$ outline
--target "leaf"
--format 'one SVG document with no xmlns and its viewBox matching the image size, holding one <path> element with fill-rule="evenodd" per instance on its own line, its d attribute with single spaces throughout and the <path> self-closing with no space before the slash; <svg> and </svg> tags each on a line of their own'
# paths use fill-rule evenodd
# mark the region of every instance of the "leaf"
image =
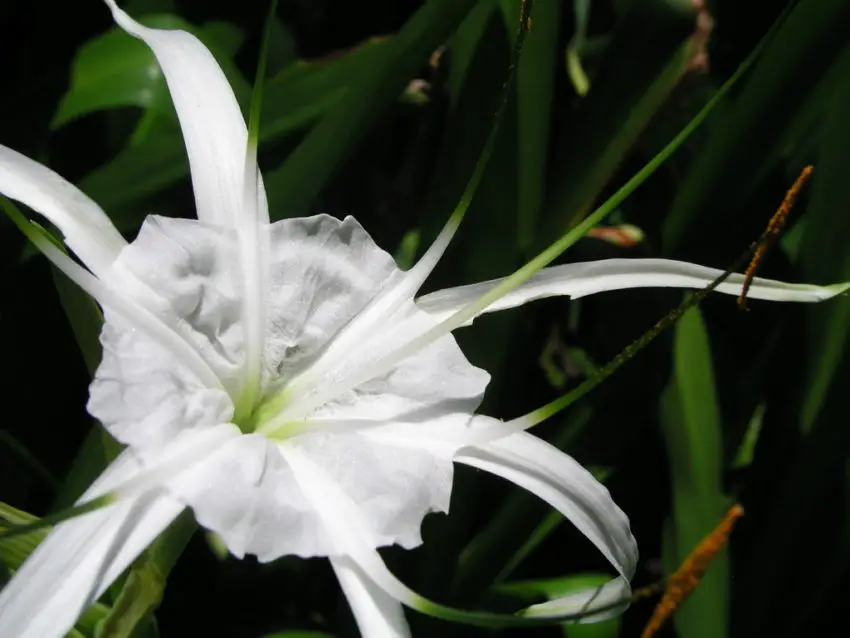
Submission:
<svg viewBox="0 0 850 638">
<path fill-rule="evenodd" d="M 188 511 L 184 511 L 148 548 L 132 565 L 108 614 L 98 625 L 97 638 L 131 638 L 152 621 L 152 614 L 161 602 L 168 576 L 197 528 L 194 518 Z"/>
<path fill-rule="evenodd" d="M 58 488 L 58 482 L 51 472 L 24 444 L 19 441 L 10 433 L 5 430 L 0 430 L 0 448 L 6 448 L 25 465 L 47 485 L 54 490 Z"/>
<path fill-rule="evenodd" d="M 149 136 L 143 143 L 126 148 L 107 164 L 86 175 L 79 184 L 80 189 L 98 203 L 108 214 L 120 231 L 127 233 L 138 229 L 147 211 L 133 213 L 133 204 L 187 176 L 189 172 L 188 160 L 180 135 L 168 136 Z"/>
<path fill-rule="evenodd" d="M 705 536 L 711 532 L 724 513 L 726 501 L 722 492 L 722 457 L 721 420 L 716 393 L 710 346 L 704 323 L 698 309 L 690 309 L 680 320 L 675 327 L 674 379 L 663 395 L 661 403 L 662 427 L 670 465 L 673 505 L 671 542 L 674 546 L 663 552 L 679 565 Z M 674 617 L 677 633 L 683 638 L 718 638 L 726 635 L 728 619 L 728 557 L 722 552 L 715 559 L 699 586 Z"/>
<path fill-rule="evenodd" d="M 695 31 L 696 13 L 693 3 L 679 0 L 653 0 L 649 2 L 634 2 L 618 27 L 590 90 L 559 140 L 551 172 L 553 177 L 546 204 L 546 217 L 540 242 L 547 242 L 549 237 L 560 234 L 589 211 L 639 136 L 679 81 L 698 46 L 691 37 Z"/>
<path fill-rule="evenodd" d="M 811 198 L 800 248 L 800 265 L 806 281 L 823 282 L 850 280 L 850 251 L 847 246 L 850 235 L 850 215 L 842 214 L 850 208 L 850 198 L 846 184 L 850 126 L 847 115 L 850 104 L 850 46 L 847 54 L 840 59 L 842 63 L 831 76 L 834 80 L 831 93 L 831 107 L 825 115 L 820 139 L 820 151 L 811 186 Z M 807 388 L 801 424 L 803 431 L 810 431 L 850 335 L 850 297 L 845 295 L 827 304 L 808 309 L 806 362 L 801 381 L 803 387 Z"/>
<path fill-rule="evenodd" d="M 271 75 L 275 75 L 289 65 L 297 60 L 297 45 L 294 36 L 284 23 L 278 19 L 274 19 L 271 26 L 270 40 L 268 45 L 267 62 L 268 71 Z"/>
<path fill-rule="evenodd" d="M 504 82 L 510 58 L 510 41 L 504 22 L 495 5 L 481 2 L 469 15 L 450 42 L 451 62 L 449 82 L 451 109 L 423 210 L 427 246 L 450 215 L 466 188 L 494 124 L 494 115 L 503 96 Z M 427 285 L 436 287 L 483 280 L 503 275 L 518 263 L 519 255 L 515 236 L 516 222 L 516 111 L 511 98 L 489 161 L 462 225 L 462 230 L 455 238 Z M 425 590 L 440 590 L 446 587 L 447 576 L 453 572 L 455 553 L 459 550 L 463 531 L 471 522 L 461 509 L 440 532 L 440 536 L 425 546 L 417 581 Z M 474 334 L 458 335 L 466 357 L 484 369 L 498 370 L 506 353 L 505 349 L 491 347 L 491 343 L 502 343 L 508 340 L 514 316 L 505 314 L 478 326 Z M 474 498 L 477 481 L 455 481 L 452 499 L 461 502 Z M 436 630 L 432 624 L 418 631 L 426 635 Z M 488 396 L 498 396 L 498 390 L 491 386 Z M 481 592 L 480 588 L 465 592 Z"/>
<path fill-rule="evenodd" d="M 590 0 L 573 0 L 573 7 L 575 27 L 573 36 L 568 44 L 566 56 L 568 73 L 577 94 L 583 98 L 589 90 L 590 83 L 581 61 L 581 55 L 587 40 L 587 31 L 590 9 Z"/>
<path fill-rule="evenodd" d="M 348 51 L 325 59 L 293 62 L 267 81 L 265 88 L 264 105 L 260 140 L 271 140 L 313 123 L 338 104 L 360 77 L 387 55 L 393 39 L 373 38 L 362 43 Z"/>
<path fill-rule="evenodd" d="M 101 356 L 101 349 L 99 337 L 103 322 L 102 314 L 96 303 L 55 267 L 51 267 L 53 278 L 61 304 L 72 330 L 90 376 L 93 377 Z M 122 448 L 99 423 L 93 422 L 88 434 L 76 456 L 67 475 L 62 482 L 52 505 L 51 511 L 61 510 L 73 504 L 110 462 L 115 459 Z"/>
<path fill-rule="evenodd" d="M 543 1 L 535 6 L 533 27 L 527 38 L 518 66 L 516 79 L 517 125 L 517 189 L 517 227 L 519 248 L 524 251 L 531 247 L 544 198 L 554 91 L 554 83 L 558 57 L 557 46 L 560 22 L 560 1 Z M 509 35 L 515 39 L 513 26 L 517 24 L 520 14 L 520 3 L 515 0 L 502 0 L 502 7 Z"/>
<path fill-rule="evenodd" d="M 792 10 L 769 44 L 735 102 L 728 107 L 725 117 L 714 119 L 706 133 L 706 144 L 678 189 L 672 208 L 665 221 L 663 232 L 663 245 L 668 254 L 680 254 L 689 244 L 704 240 L 706 226 L 721 228 L 729 227 L 756 186 L 772 168 L 782 149 L 783 135 L 800 107 L 817 85 L 818 81 L 850 37 L 850 4 L 842 0 L 801 0 Z"/>
<path fill-rule="evenodd" d="M 0 561 L 6 568 L 12 572 L 16 571 L 46 535 L 48 530 L 40 529 L 24 534 L 0 540 Z M 38 520 L 38 517 L 4 503 L 0 502 L 0 529 L 7 529 L 7 524 L 16 525 L 22 525 L 32 523 Z"/>
<path fill-rule="evenodd" d="M 850 297 L 842 297 L 805 309 L 804 334 L 796 339 L 805 345 L 800 363 L 793 358 L 786 372 L 792 376 L 787 390 L 768 404 L 766 427 L 785 426 L 802 437 L 790 458 L 771 463 L 771 449 L 756 450 L 765 462 L 753 466 L 762 472 L 752 479 L 768 486 L 772 499 L 765 505 L 760 527 L 763 532 L 749 557 L 741 592 L 741 632 L 756 629 L 776 632 L 796 627 L 805 635 L 820 606 L 826 604 L 822 588 L 811 585 L 836 578 L 835 571 L 848 566 L 848 537 L 845 531 L 850 511 L 845 499 L 842 507 L 835 505 L 841 496 L 838 486 L 846 486 L 846 469 L 850 452 L 850 431 L 846 423 L 847 378 L 850 374 Z M 850 279 L 850 246 L 846 240 L 850 222 L 845 212 L 850 204 L 847 188 L 847 149 L 850 142 L 850 124 L 845 116 L 850 105 L 850 57 L 842 56 L 842 68 L 833 69 L 829 108 L 823 115 L 817 140 L 818 152 L 798 260 L 802 275 L 807 281 L 838 281 Z M 794 617 L 775 619 L 772 610 L 786 605 L 800 610 Z"/>
<path fill-rule="evenodd" d="M 311 132 L 279 169 L 266 174 L 266 185 L 272 210 L 280 211 L 277 217 L 292 214 L 307 214 L 315 198 L 347 156 L 379 121 L 387 109 L 402 93 L 408 81 L 427 60 L 431 53 L 449 37 L 474 5 L 477 0 L 433 0 L 424 4 L 392 39 L 385 55 L 364 70 L 348 93 Z"/>
<path fill-rule="evenodd" d="M 108 432 L 98 423 L 93 423 L 84 441 L 73 460 L 71 467 L 61 484 L 59 491 L 50 508 L 51 512 L 59 511 L 71 506 L 83 493 L 118 454 L 122 448 Z"/>
<path fill-rule="evenodd" d="M 118 27 L 113 27 L 82 46 L 72 65 L 70 87 L 63 96 L 51 124 L 52 129 L 58 129 L 74 119 L 99 110 L 131 106 L 154 110 L 173 117 L 174 113 L 163 76 L 153 53 L 143 42 L 130 36 Z M 174 15 L 162 14 L 142 17 L 140 21 L 148 27 L 167 29 L 181 29 L 194 33 L 210 48 L 227 76 L 240 102 L 244 105 L 248 87 L 231 60 L 242 41 L 241 33 L 235 26 L 213 22 L 198 29 Z"/>
<path fill-rule="evenodd" d="M 103 321 L 102 313 L 94 300 L 73 283 L 60 271 L 51 265 L 51 271 L 53 279 L 61 304 L 69 323 L 89 374 L 93 376 L 101 358 L 101 348 L 99 336 Z"/>
<path fill-rule="evenodd" d="M 260 131 L 261 145 L 311 124 L 345 95 L 349 85 L 362 69 L 367 67 L 386 51 L 386 41 L 373 40 L 359 46 L 341 57 L 326 61 L 300 61 L 292 64 L 266 82 Z M 131 233 L 137 229 L 148 211 L 138 207 L 139 202 L 187 177 L 190 171 L 182 138 L 175 129 L 171 134 L 150 135 L 140 143 L 126 148 L 108 163 L 86 175 L 80 183 L 80 188 L 105 209 L 122 232 Z"/>
</svg>

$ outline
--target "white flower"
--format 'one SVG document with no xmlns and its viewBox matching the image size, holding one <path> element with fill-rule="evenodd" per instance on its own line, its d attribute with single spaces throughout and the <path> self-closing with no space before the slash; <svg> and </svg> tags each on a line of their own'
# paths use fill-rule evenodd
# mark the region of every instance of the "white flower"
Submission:
<svg viewBox="0 0 850 638">
<path fill-rule="evenodd" d="M 449 227 L 415 267 L 403 273 L 353 218 L 340 221 L 325 215 L 271 223 L 254 153 L 248 151 L 246 126 L 226 79 L 208 51 L 189 33 L 143 28 L 107 0 L 118 24 L 153 48 L 168 82 L 189 154 L 198 220 L 148 217 L 135 241 L 128 245 L 97 205 L 55 173 L 11 150 L 0 146 L 0 192 L 29 206 L 56 225 L 87 271 L 42 238 L 33 237 L 41 250 L 104 307 L 103 359 L 91 387 L 89 410 L 127 448 L 82 497 L 81 503 L 111 492 L 121 497 L 115 504 L 57 525 L 0 594 L 0 635 L 24 638 L 64 635 L 77 618 L 184 508 L 191 507 L 198 523 L 220 535 L 234 556 L 255 555 L 264 562 L 286 555 L 329 557 L 364 635 L 371 637 L 408 635 L 400 602 L 430 612 L 436 608 L 404 586 L 386 569 L 375 548 L 396 543 L 409 549 L 421 543 L 420 524 L 428 512 L 448 510 L 455 461 L 480 468 L 519 484 L 561 511 L 597 546 L 619 574 L 603 589 L 558 601 L 558 612 L 577 610 L 595 595 L 594 604 L 611 603 L 628 593 L 638 553 L 626 518 L 603 486 L 567 455 L 527 433 L 524 421 L 505 423 L 475 414 L 490 376 L 469 363 L 442 322 L 499 283 L 489 281 L 414 298 L 454 233 Z M 551 295 L 581 296 L 607 290 L 655 286 L 703 287 L 720 273 L 710 268 L 664 260 L 609 260 L 547 268 L 485 309 L 488 313 Z M 819 301 L 840 290 L 756 279 L 751 297 L 792 301 Z M 736 275 L 718 290 L 737 295 L 742 279 Z"/>
</svg>

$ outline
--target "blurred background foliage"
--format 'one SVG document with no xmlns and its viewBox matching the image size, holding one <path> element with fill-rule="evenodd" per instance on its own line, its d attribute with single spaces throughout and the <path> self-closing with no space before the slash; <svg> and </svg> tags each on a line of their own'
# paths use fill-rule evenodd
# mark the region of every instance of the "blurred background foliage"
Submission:
<svg viewBox="0 0 850 638">
<path fill-rule="evenodd" d="M 693 137 L 599 229 L 563 256 L 561 261 L 647 256 L 682 258 L 724 268 L 758 236 L 803 165 L 816 167 L 781 242 L 764 261 L 762 275 L 826 284 L 850 278 L 850 4 L 845 0 L 754 1 L 713 0 L 537 0 L 531 31 L 496 150 L 460 234 L 428 285 L 433 288 L 506 275 L 591 210 L 655 154 L 706 102 L 781 16 L 781 23 L 757 62 Z M 643 586 L 670 572 L 736 500 L 747 508 L 730 546 L 665 632 L 683 638 L 847 635 L 846 595 L 850 589 L 850 429 L 842 402 L 850 385 L 850 297 L 811 307 L 752 302 L 743 313 L 730 297 L 712 297 L 581 403 L 538 428 L 540 434 L 595 470 L 630 516 L 643 555 L 635 583 Z M 462 192 L 490 128 L 506 72 L 519 0 L 281 0 L 271 39 L 261 132 L 261 160 L 273 218 L 324 213 L 354 216 L 406 266 L 438 231 Z M 153 57 L 140 43 L 117 32 L 101 2 L 0 3 L 1 61 L 0 142 L 38 159 L 81 186 L 131 239 L 146 214 L 193 215 L 188 168 L 172 105 Z M 5 218 L 0 220 L 0 346 L 7 364 L 4 385 L 6 412 L 0 437 L 0 500 L 37 515 L 69 504 L 116 451 L 116 446 L 84 412 L 89 375 L 97 362 L 98 310 L 29 250 Z M 357 635 L 349 610 L 325 561 L 284 559 L 268 566 L 229 558 L 187 518 L 179 522 L 79 624 L 78 635 L 313 637 Z M 422 593 L 459 605 L 498 607 L 539 600 L 600 578 L 606 565 L 584 538 L 534 498 L 459 466 L 450 515 L 427 518 L 422 549 L 385 553 L 396 572 Z M 622 291 L 579 301 L 553 300 L 478 320 L 476 331 L 456 335 L 471 360 L 494 374 L 483 411 L 503 418 L 522 414 L 581 381 L 678 303 L 681 292 Z M 125 8 L 148 25 L 192 30 L 214 52 L 244 108 L 248 107 L 266 3 L 215 0 L 131 0 Z M 621 618 L 597 625 L 528 631 L 527 635 L 607 638 L 637 635 L 653 604 L 641 601 Z M 416 636 L 487 634 L 410 614 Z M 0 546 L 5 571 L 14 570 L 36 540 Z M 26 512 L 6 508 L 0 514 L 11 523 L 28 520 Z"/>
</svg>

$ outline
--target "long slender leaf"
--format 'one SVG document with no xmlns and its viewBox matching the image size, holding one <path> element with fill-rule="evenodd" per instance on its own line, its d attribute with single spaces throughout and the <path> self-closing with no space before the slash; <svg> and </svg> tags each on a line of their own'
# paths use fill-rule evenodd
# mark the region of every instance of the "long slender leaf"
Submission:
<svg viewBox="0 0 850 638">
<path fill-rule="evenodd" d="M 410 79 L 437 47 L 447 40 L 474 5 L 477 0 L 430 0 L 412 17 L 392 40 L 384 56 L 366 72 L 330 113 L 317 125 L 280 168 L 266 175 L 266 185 L 273 211 L 277 211 L 277 216 L 307 213 L 313 201 L 341 163 L 380 119 L 387 107 L 397 99 Z"/>
<path fill-rule="evenodd" d="M 793 9 L 765 51 L 740 95 L 724 117 L 715 119 L 709 129 L 707 142 L 684 182 L 679 187 L 672 209 L 665 222 L 663 240 L 665 250 L 674 254 L 683 250 L 690 240 L 696 240 L 708 225 L 721 228 L 732 221 L 747 197 L 772 166 L 770 157 L 776 155 L 785 130 L 799 107 L 814 88 L 830 62 L 838 56 L 850 33 L 850 4 L 842 0 L 801 0 Z"/>
<path fill-rule="evenodd" d="M 517 70 L 516 98 L 517 106 L 517 167 L 518 173 L 517 222 L 518 242 L 521 250 L 528 250 L 531 246 L 544 199 L 546 182 L 546 170 L 548 162 L 555 75 L 558 59 L 557 45 L 560 28 L 561 0 L 551 0 L 539 4 L 535 13 L 533 32 L 528 39 Z M 517 23 L 520 13 L 520 3 L 515 0 L 502 0 L 501 4 L 506 21 L 508 34 L 515 38 L 513 26 Z"/>
<path fill-rule="evenodd" d="M 675 330 L 674 379 L 662 398 L 662 431 L 665 439 L 670 466 L 673 500 L 672 548 L 668 548 L 664 553 L 673 556 L 673 564 L 680 564 L 685 558 L 714 527 L 725 509 L 725 500 L 721 491 L 722 459 L 721 420 L 716 392 L 710 346 L 704 323 L 699 310 L 695 308 L 688 311 L 677 324 Z M 728 560 L 724 553 L 715 559 L 699 587 L 676 615 L 674 619 L 678 635 L 684 638 L 718 638 L 726 635 L 728 619 Z"/>
<path fill-rule="evenodd" d="M 152 52 L 143 42 L 129 36 L 118 27 L 114 27 L 83 45 L 73 62 L 70 87 L 60 102 L 52 123 L 52 128 L 58 128 L 81 116 L 100 110 L 126 106 L 132 106 L 155 110 L 168 115 L 174 114 L 163 76 Z M 235 26 L 224 23 L 211 23 L 198 28 L 176 16 L 164 14 L 140 17 L 141 23 L 154 28 L 187 30 L 198 36 L 216 56 L 241 103 L 246 99 L 248 88 L 244 79 L 233 64 L 232 59 L 241 43 L 241 35 Z"/>
<path fill-rule="evenodd" d="M 619 26 L 589 93 L 560 140 L 552 169 L 552 189 L 547 199 L 547 216 L 542 241 L 554 233 L 558 234 L 587 213 L 641 133 L 679 81 L 698 47 L 691 37 L 695 31 L 696 11 L 693 3 L 679 0 L 652 0 L 647 2 L 633 2 Z"/>
<path fill-rule="evenodd" d="M 299 61 L 288 66 L 266 83 L 260 140 L 264 144 L 310 125 L 336 105 L 347 93 L 351 85 L 379 60 L 389 47 L 387 40 L 371 40 L 340 56 L 329 60 Z M 121 231 L 128 232 L 137 229 L 148 210 L 138 208 L 139 201 L 189 176 L 189 167 L 183 143 L 178 131 L 174 130 L 149 136 L 141 143 L 127 147 L 108 163 L 86 175 L 80 184 L 81 189 L 94 199 L 110 214 Z"/>
<path fill-rule="evenodd" d="M 846 418 L 846 383 L 850 370 L 850 299 L 840 298 L 827 305 L 806 309 L 805 348 L 802 365 L 792 367 L 792 391 L 781 404 L 774 404 L 774 427 L 789 422 L 789 430 L 803 436 L 802 443 L 787 463 L 761 463 L 759 481 L 772 486 L 776 496 L 763 522 L 766 537 L 760 541 L 748 564 L 746 583 L 760 582 L 758 589 L 744 588 L 741 632 L 757 627 L 773 627 L 778 631 L 777 623 L 771 619 L 771 610 L 780 605 L 805 601 L 806 608 L 818 608 L 810 584 L 834 569 L 834 556 L 845 556 L 846 537 L 837 538 L 828 531 L 837 531 L 845 514 L 822 499 L 822 495 L 831 494 L 842 482 L 850 448 Z M 845 117 L 850 104 L 850 57 L 842 73 L 833 73 L 832 99 L 818 135 L 819 148 L 811 198 L 800 248 L 799 263 L 806 279 L 850 279 L 850 247 L 845 239 L 850 227 L 846 213 L 850 200 L 846 187 L 846 150 L 850 141 L 850 125 Z"/>
<path fill-rule="evenodd" d="M 494 124 L 493 117 L 500 100 L 504 99 L 504 80 L 509 61 L 510 40 L 503 20 L 493 3 L 481 3 L 466 19 L 451 42 L 452 66 L 449 77 L 450 99 L 453 106 L 425 205 L 425 220 L 433 225 L 432 235 L 447 218 L 464 191 Z M 454 241 L 430 284 L 439 286 L 448 272 L 453 280 L 474 281 L 498 276 L 514 265 L 519 257 L 514 233 L 516 216 L 516 126 L 514 102 L 511 98 L 489 162 L 465 219 L 463 232 Z M 439 538 L 424 548 L 425 554 L 416 580 L 425 591 L 444 590 L 454 570 L 455 558 L 471 520 L 468 510 L 453 517 L 450 524 L 439 529 Z M 495 322 L 490 322 L 470 340 L 461 336 L 467 357 L 487 369 L 498 369 L 505 354 L 504 350 L 489 347 L 493 340 L 505 340 L 511 332 L 510 317 L 497 317 Z M 478 481 L 459 478 L 454 484 L 452 499 L 462 502 L 473 498 L 480 485 Z M 420 633 L 429 634 L 435 630 L 430 621 L 423 621 Z"/>
</svg>

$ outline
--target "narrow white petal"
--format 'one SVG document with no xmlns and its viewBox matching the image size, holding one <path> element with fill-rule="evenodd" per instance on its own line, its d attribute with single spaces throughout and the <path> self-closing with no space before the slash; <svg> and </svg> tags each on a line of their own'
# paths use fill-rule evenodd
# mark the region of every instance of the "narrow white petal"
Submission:
<svg viewBox="0 0 850 638">
<path fill-rule="evenodd" d="M 0 144 L 0 193 L 22 203 L 43 215 L 61 231 L 67 244 L 92 271 L 101 276 L 117 256 L 126 243 L 102 209 L 74 186 L 46 167 Z"/>
<path fill-rule="evenodd" d="M 597 614 L 585 616 L 581 620 L 572 622 L 587 623 L 598 622 L 620 614 L 627 608 L 628 604 L 619 604 L 631 597 L 631 590 L 629 582 L 625 578 L 621 577 L 606 582 L 600 587 L 577 592 L 532 606 L 523 611 L 522 615 L 528 617 L 552 617 L 591 611 L 596 608 L 602 610 Z"/>
<path fill-rule="evenodd" d="M 347 557 L 331 557 L 331 564 L 349 603 L 362 636 L 372 638 L 404 638 L 411 635 L 401 604 L 373 583 L 362 571 L 354 561 Z"/>
<path fill-rule="evenodd" d="M 263 191 L 256 165 L 256 148 L 248 152 L 253 159 L 252 169 L 246 168 L 245 204 L 242 223 L 238 226 L 239 247 L 243 292 L 242 318 L 245 346 L 245 354 L 242 375 L 243 383 L 240 392 L 244 403 L 242 407 L 250 413 L 260 389 L 262 373 L 263 355 L 267 330 L 267 313 L 269 293 L 270 243 L 267 206 L 258 203 L 258 188 Z M 265 210 L 265 220 L 259 218 L 259 209 Z"/>
<path fill-rule="evenodd" d="M 601 292 L 633 288 L 668 287 L 703 289 L 721 274 L 721 270 L 684 262 L 661 259 L 609 259 L 605 260 L 561 265 L 544 269 L 485 309 L 482 314 L 516 307 L 534 300 L 555 296 L 580 297 Z M 749 290 L 748 297 L 775 301 L 816 302 L 828 299 L 847 290 L 848 285 L 819 286 L 804 284 L 794 284 L 755 277 Z M 419 298 L 416 304 L 440 320 L 451 315 L 504 281 L 504 278 L 434 292 Z M 724 294 L 739 295 L 744 281 L 744 275 L 733 274 L 715 289 Z"/>
<path fill-rule="evenodd" d="M 456 455 L 455 460 L 500 476 L 533 493 L 557 509 L 587 537 L 611 563 L 620 574 L 617 584 L 609 584 L 600 592 L 595 589 L 552 602 L 547 609 L 565 613 L 583 611 L 608 604 L 617 599 L 611 597 L 612 592 L 629 594 L 629 582 L 635 571 L 638 555 L 636 542 L 630 531 L 628 518 L 611 498 L 607 489 L 576 461 L 556 448 L 532 435 L 522 432 L 485 445 L 464 448 Z"/>
<path fill-rule="evenodd" d="M 27 560 L 0 593 L 0 635 L 21 638 L 59 638 L 67 633 L 78 617 L 185 508 L 182 504 L 158 490 L 148 492 L 57 525 Z M 114 485 L 127 479 L 140 469 L 130 452 L 124 452 L 106 470 L 81 500 L 86 500 L 109 491 Z"/>
<path fill-rule="evenodd" d="M 184 31 L 151 29 L 139 24 L 118 8 L 114 0 L 105 0 L 119 26 L 147 44 L 156 56 L 167 82 L 179 119 L 189 158 L 198 218 L 207 223 L 228 226 L 239 226 L 243 207 L 243 180 L 247 142 L 247 128 L 238 104 L 224 74 L 212 55 L 196 37 Z M 265 195 L 260 183 L 260 200 L 265 207 Z"/>
</svg>

